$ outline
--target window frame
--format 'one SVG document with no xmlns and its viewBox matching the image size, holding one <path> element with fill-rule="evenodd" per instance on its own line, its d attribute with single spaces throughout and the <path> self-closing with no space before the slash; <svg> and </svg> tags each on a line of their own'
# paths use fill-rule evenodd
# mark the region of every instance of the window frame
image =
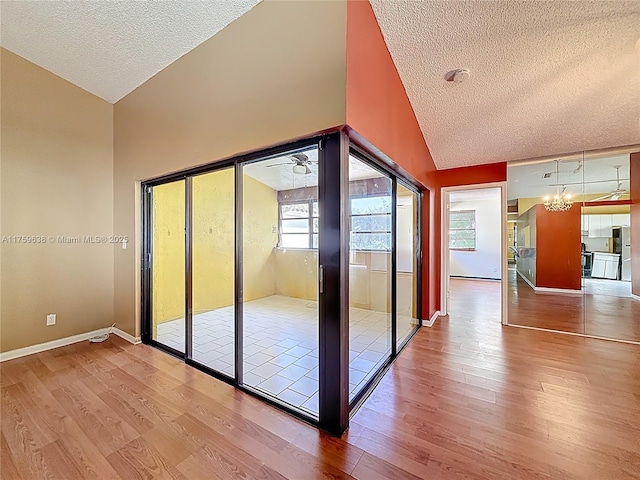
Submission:
<svg viewBox="0 0 640 480">
<path fill-rule="evenodd" d="M 466 209 L 464 210 L 450 210 L 449 215 L 449 250 L 454 251 L 477 251 L 477 213 L 475 209 Z M 473 231 L 473 247 L 451 247 L 451 231 Z M 466 213 L 464 214 L 473 213 L 473 220 L 474 228 L 451 228 L 452 220 L 452 215 L 455 213 L 459 214 Z"/>
<path fill-rule="evenodd" d="M 383 249 L 373 249 L 369 248 L 365 249 L 357 249 L 357 251 L 364 252 L 392 252 L 392 225 L 391 225 L 389 230 L 369 231 L 352 231 L 352 221 L 354 217 L 388 216 L 392 224 L 392 213 L 393 206 L 390 204 L 390 210 L 384 213 L 380 212 L 370 213 L 353 214 L 352 201 L 363 198 L 386 197 L 390 197 L 390 194 L 385 194 L 381 193 L 376 195 L 359 195 L 350 197 L 349 206 L 349 222 L 350 228 L 349 230 L 351 234 L 372 234 L 389 235 L 391 242 L 387 248 Z"/>
<path fill-rule="evenodd" d="M 313 250 L 317 250 L 317 246 L 313 247 L 313 234 L 317 235 L 319 233 L 314 231 L 314 219 L 319 219 L 319 211 L 318 216 L 314 216 L 313 207 L 314 203 L 318 203 L 318 199 L 310 198 L 307 200 L 278 201 L 278 241 L 277 248 L 286 249 Z M 308 204 L 308 217 L 297 217 L 294 219 L 302 220 L 306 220 L 308 229 L 307 233 L 283 233 L 283 220 L 289 220 L 282 217 L 282 207 L 288 205 L 303 205 Z M 282 241 L 283 235 L 306 235 L 308 238 L 307 247 L 288 247 L 283 245 Z"/>
</svg>

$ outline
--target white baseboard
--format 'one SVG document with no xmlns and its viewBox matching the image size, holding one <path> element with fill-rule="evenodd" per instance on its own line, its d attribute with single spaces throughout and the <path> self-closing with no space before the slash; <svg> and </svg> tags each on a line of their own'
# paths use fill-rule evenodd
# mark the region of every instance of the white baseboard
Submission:
<svg viewBox="0 0 640 480">
<path fill-rule="evenodd" d="M 114 327 L 112 331 L 112 333 L 129 342 L 133 344 L 137 344 L 141 343 L 141 338 L 139 337 L 135 337 L 125 332 L 120 329 Z"/>
<path fill-rule="evenodd" d="M 30 355 L 57 348 L 88 340 L 94 336 L 106 333 L 110 329 L 107 327 L 92 331 L 51 341 L 0 353 L 0 362 L 2 362 Z M 140 343 L 140 339 L 133 336 L 117 328 L 113 328 L 112 333 L 134 344 Z"/>
<path fill-rule="evenodd" d="M 640 301 L 640 297 L 639 295 L 631 294 L 631 298 L 637 301 Z"/>
<path fill-rule="evenodd" d="M 584 294 L 582 289 L 577 290 L 571 289 L 564 289 L 544 287 L 538 287 L 533 284 L 527 277 L 523 275 L 520 271 L 516 270 L 517 274 L 537 293 L 553 293 L 557 294 L 580 295 Z"/>
<path fill-rule="evenodd" d="M 535 287 L 534 289 L 536 293 L 553 293 L 557 294 L 576 295 L 583 295 L 583 290 L 581 289 L 577 290 L 573 289 L 561 289 L 557 288 L 539 287 Z"/>
<path fill-rule="evenodd" d="M 426 320 L 422 320 L 422 325 L 428 327 L 432 327 L 434 324 L 436 320 L 440 315 L 440 311 L 436 311 L 428 321 Z"/>
</svg>

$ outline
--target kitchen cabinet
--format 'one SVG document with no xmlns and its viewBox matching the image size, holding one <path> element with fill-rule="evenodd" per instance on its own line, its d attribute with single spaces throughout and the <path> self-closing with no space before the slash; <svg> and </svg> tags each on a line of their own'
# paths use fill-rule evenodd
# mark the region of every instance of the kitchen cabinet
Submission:
<svg viewBox="0 0 640 480">
<path fill-rule="evenodd" d="M 603 237 L 610 238 L 612 235 L 612 227 L 617 226 L 630 225 L 630 214 L 614 214 L 612 215 L 582 215 L 582 232 L 588 234 L 588 237 L 593 238 Z"/>
<path fill-rule="evenodd" d="M 630 224 L 630 214 L 613 214 L 612 216 L 611 214 L 612 220 L 612 225 L 613 227 L 620 226 L 629 226 Z"/>
<path fill-rule="evenodd" d="M 620 255 L 601 252 L 593 252 L 593 262 L 591 276 L 595 278 L 617 279 L 619 262 L 620 262 Z"/>
</svg>

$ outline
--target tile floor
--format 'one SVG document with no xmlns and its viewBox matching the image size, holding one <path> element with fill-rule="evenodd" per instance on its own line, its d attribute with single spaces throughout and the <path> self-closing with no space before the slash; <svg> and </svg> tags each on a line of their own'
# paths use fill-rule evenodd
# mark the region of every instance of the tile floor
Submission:
<svg viewBox="0 0 640 480">
<path fill-rule="evenodd" d="M 244 383 L 279 399 L 314 416 L 318 415 L 318 325 L 317 302 L 275 295 L 244 303 Z M 390 320 L 386 313 L 354 308 L 350 308 L 350 399 L 354 396 L 377 371 L 390 354 Z M 232 306 L 193 315 L 193 359 L 229 376 L 234 376 L 234 308 Z M 157 340 L 180 351 L 184 350 L 184 318 L 158 324 Z M 414 328 L 415 322 L 411 318 L 398 315 L 398 339 L 405 339 Z"/>
</svg>

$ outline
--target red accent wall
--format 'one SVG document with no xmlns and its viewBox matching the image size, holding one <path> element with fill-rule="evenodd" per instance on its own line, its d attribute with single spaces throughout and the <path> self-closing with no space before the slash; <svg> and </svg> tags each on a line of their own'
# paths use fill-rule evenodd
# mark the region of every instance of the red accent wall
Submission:
<svg viewBox="0 0 640 480">
<path fill-rule="evenodd" d="M 631 267 L 632 279 L 632 293 L 640 297 L 640 152 L 630 154 L 630 186 L 631 208 L 631 253 L 632 263 Z"/>
<path fill-rule="evenodd" d="M 434 163 L 397 70 L 389 52 L 370 4 L 366 1 L 348 0 L 347 5 L 347 71 L 346 94 L 346 121 L 347 125 L 426 186 L 431 187 L 426 182 L 427 176 L 436 170 Z M 433 238 L 440 233 L 433 231 L 433 192 L 426 191 L 424 195 L 423 210 L 423 317 L 429 319 L 437 309 L 434 299 L 434 289 L 438 288 L 434 281 L 435 274 L 431 260 L 434 251 Z"/>
<path fill-rule="evenodd" d="M 580 290 L 581 286 L 581 208 L 575 206 L 565 212 L 548 212 L 543 205 L 537 204 L 536 209 L 536 286 L 541 287 Z"/>
<path fill-rule="evenodd" d="M 423 212 L 423 318 L 429 319 L 440 307 L 441 229 L 441 187 L 506 181 L 506 163 L 437 171 L 403 84 L 387 47 L 373 11 L 368 1 L 347 0 L 347 52 L 346 119 L 347 126 L 423 184 L 427 189 L 424 193 Z"/>
</svg>

